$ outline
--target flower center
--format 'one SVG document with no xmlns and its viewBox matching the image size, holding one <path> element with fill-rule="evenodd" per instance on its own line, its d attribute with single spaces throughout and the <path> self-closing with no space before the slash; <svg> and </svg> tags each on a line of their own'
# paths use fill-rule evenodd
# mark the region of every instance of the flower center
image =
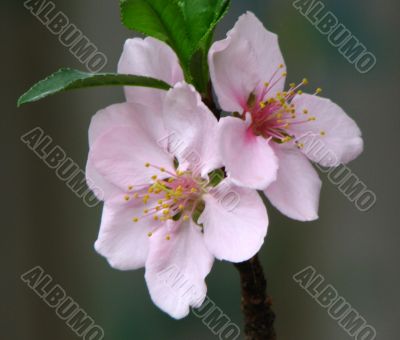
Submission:
<svg viewBox="0 0 400 340">
<path fill-rule="evenodd" d="M 152 218 L 155 223 L 159 222 L 154 229 L 148 232 L 149 238 L 165 221 L 172 220 L 176 222 L 176 227 L 178 227 L 184 222 L 188 221 L 196 215 L 198 209 L 202 209 L 203 205 L 202 200 L 202 195 L 204 194 L 209 183 L 205 180 L 201 178 L 193 176 L 192 171 L 177 171 L 171 172 L 161 167 L 146 162 L 145 167 L 156 169 L 162 175 L 160 180 L 157 175 L 150 176 L 153 184 L 148 184 L 135 187 L 129 185 L 127 194 L 124 197 L 125 201 L 137 200 L 141 200 L 145 207 L 143 211 L 143 215 L 133 217 L 132 221 L 136 223 L 145 218 Z M 169 233 L 166 240 L 170 239 Z"/>
<path fill-rule="evenodd" d="M 301 113 L 292 101 L 295 97 L 303 93 L 301 87 L 308 84 L 308 79 L 303 79 L 299 84 L 291 83 L 288 91 L 279 92 L 273 97 L 269 95 L 272 90 L 278 83 L 281 79 L 287 76 L 286 72 L 281 73 L 279 78 L 279 72 L 285 65 L 279 65 L 278 70 L 274 73 L 269 82 L 266 82 L 260 92 L 258 99 L 254 93 L 250 95 L 247 104 L 247 112 L 251 113 L 252 122 L 249 128 L 256 136 L 262 136 L 265 138 L 272 138 L 273 141 L 281 144 L 294 140 L 297 146 L 301 148 L 302 144 L 297 141 L 298 136 L 294 135 L 290 128 L 292 126 L 316 121 L 316 117 L 311 115 L 308 109 L 303 108 Z M 318 88 L 313 95 L 319 94 L 322 90 Z M 321 136 L 325 135 L 325 131 L 320 131 Z M 241 118 L 245 117 L 246 112 L 244 112 Z"/>
</svg>

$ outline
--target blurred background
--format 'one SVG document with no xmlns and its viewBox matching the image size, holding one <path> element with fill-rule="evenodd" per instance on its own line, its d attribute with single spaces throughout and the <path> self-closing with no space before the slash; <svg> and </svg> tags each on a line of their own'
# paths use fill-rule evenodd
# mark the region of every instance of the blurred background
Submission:
<svg viewBox="0 0 400 340">
<path fill-rule="evenodd" d="M 395 0 L 378 1 L 324 1 L 325 5 L 377 58 L 376 68 L 366 74 L 360 74 L 293 6 L 291 0 L 233 0 L 233 7 L 218 28 L 217 37 L 221 39 L 245 10 L 254 11 L 268 29 L 278 34 L 289 73 L 289 82 L 308 77 L 312 86 L 324 88 L 324 94 L 342 106 L 359 124 L 365 140 L 365 152 L 349 167 L 377 196 L 377 203 L 370 212 L 361 212 L 321 173 L 324 182 L 321 199 L 320 219 L 311 223 L 301 223 L 287 219 L 269 206 L 270 221 L 269 233 L 260 255 L 268 278 L 269 289 L 277 317 L 276 326 L 279 340 L 334 340 L 350 338 L 307 293 L 293 281 L 292 275 L 311 264 L 378 332 L 377 340 L 398 340 L 398 323 L 400 315 L 399 228 L 399 136 L 400 118 L 398 106 L 399 62 L 399 2 Z M 0 145 L 2 158 L 1 175 L 4 190 L 1 198 L 2 222 L 1 250 L 2 254 L 0 338 L 24 340 L 73 339 L 78 338 L 53 311 L 20 280 L 20 275 L 38 264 L 55 279 L 105 331 L 105 340 L 157 339 L 196 340 L 217 339 L 199 319 L 192 315 L 181 321 L 175 321 L 155 307 L 149 298 L 142 271 L 123 272 L 115 271 L 93 249 L 100 221 L 101 205 L 90 209 L 30 150 L 19 140 L 22 135 L 38 125 L 84 170 L 88 150 L 87 131 L 91 117 L 98 109 L 123 100 L 122 88 L 101 88 L 65 93 L 16 109 L 16 99 L 34 83 L 61 67 L 67 66 L 84 70 L 84 66 L 25 8 L 21 0 L 2 0 L 0 5 L 1 39 L 1 92 L 2 104 Z M 56 5 L 109 59 L 105 71 L 115 71 L 124 41 L 133 35 L 120 24 L 118 0 L 53 0 Z M 238 273 L 231 264 L 218 262 L 207 279 L 209 297 L 236 323 L 242 326 Z"/>
</svg>

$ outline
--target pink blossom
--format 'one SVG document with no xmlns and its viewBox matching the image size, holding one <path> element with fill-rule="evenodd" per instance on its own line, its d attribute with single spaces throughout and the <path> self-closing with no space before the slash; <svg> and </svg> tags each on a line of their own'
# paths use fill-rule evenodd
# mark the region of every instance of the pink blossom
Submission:
<svg viewBox="0 0 400 340">
<path fill-rule="evenodd" d="M 163 96 L 161 111 L 155 110 L 153 104 L 124 103 L 114 105 L 100 111 L 93 117 L 89 132 L 90 149 L 87 167 L 87 177 L 94 181 L 94 185 L 104 190 L 105 199 L 100 231 L 94 248 L 106 258 L 112 267 L 122 270 L 131 270 L 145 267 L 145 277 L 152 300 L 160 308 L 175 318 L 182 318 L 188 314 L 190 306 L 199 307 L 205 298 L 206 290 L 205 279 L 211 269 L 214 258 L 241 263 L 256 254 L 262 245 L 267 231 L 268 217 L 264 204 L 256 191 L 236 186 L 227 178 L 214 187 L 208 174 L 221 166 L 215 141 L 218 125 L 217 120 L 202 102 L 200 97 L 193 87 L 181 82 Z M 171 268 L 178 268 L 180 274 L 190 283 L 191 293 L 182 293 L 161 277 Z M 224 205 L 224 193 L 236 193 L 240 199 L 232 206 Z"/>
<path fill-rule="evenodd" d="M 289 90 L 284 91 L 286 75 L 285 64 L 278 43 L 277 36 L 266 30 L 262 24 L 252 13 L 248 12 L 240 17 L 233 29 L 228 33 L 226 39 L 215 42 L 209 52 L 209 65 L 213 85 L 222 109 L 236 114 L 220 119 L 218 139 L 222 159 L 230 179 L 237 185 L 262 190 L 273 204 L 283 213 L 292 218 L 305 221 L 317 219 L 319 197 L 321 182 L 309 160 L 317 162 L 323 166 L 333 166 L 351 161 L 361 153 L 363 146 L 360 130 L 356 124 L 340 107 L 329 100 L 317 96 L 319 89 L 313 94 L 303 94 L 300 87 L 309 83 L 305 78 L 299 85 L 291 84 Z M 320 157 L 321 153 L 315 153 L 315 144 L 322 146 L 331 157 Z"/>
</svg>

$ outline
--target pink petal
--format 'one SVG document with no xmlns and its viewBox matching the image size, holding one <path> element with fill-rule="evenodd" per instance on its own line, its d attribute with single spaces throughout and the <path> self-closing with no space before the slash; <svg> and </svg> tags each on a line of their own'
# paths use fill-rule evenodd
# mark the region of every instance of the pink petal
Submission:
<svg viewBox="0 0 400 340">
<path fill-rule="evenodd" d="M 264 192 L 273 205 L 281 212 L 291 218 L 302 221 L 310 221 L 318 218 L 319 195 L 320 195 L 321 183 L 318 174 L 305 156 L 296 148 L 277 145 L 274 150 L 279 159 L 279 167 L 277 180 L 270 185 Z"/>
<path fill-rule="evenodd" d="M 86 172 L 85 170 L 86 177 L 86 181 L 88 186 L 96 196 L 99 201 L 105 201 L 110 199 L 118 195 L 121 196 L 124 194 L 124 191 L 104 178 L 97 170 L 94 165 L 92 160 L 89 158 L 86 165 Z"/>
<path fill-rule="evenodd" d="M 152 300 L 158 307 L 173 317 L 179 319 L 188 315 L 190 306 L 199 308 L 205 299 L 207 287 L 204 281 L 211 269 L 213 262 L 213 258 L 207 249 L 204 244 L 203 235 L 200 228 L 192 223 L 185 223 L 177 230 L 169 232 L 170 240 L 165 240 L 169 229 L 173 230 L 172 221 L 168 221 L 168 228 L 163 228 L 154 233 L 150 240 L 150 249 L 148 258 L 146 262 L 146 270 L 145 277 Z"/>
<path fill-rule="evenodd" d="M 213 114 L 202 101 L 200 96 L 192 86 L 185 83 L 178 83 L 175 87 L 168 92 L 165 102 L 164 109 L 164 116 L 165 126 L 169 134 L 169 149 L 177 158 L 183 167 L 188 167 L 193 171 L 197 171 L 203 176 L 215 169 L 222 166 L 215 141 L 217 133 L 218 122 Z"/>
<path fill-rule="evenodd" d="M 280 64 L 285 64 L 278 44 L 278 40 L 276 35 L 266 30 L 263 25 L 252 12 L 248 12 L 239 18 L 233 29 L 229 31 L 225 40 L 218 41 L 213 44 L 209 52 L 209 61 L 211 78 L 221 106 L 225 111 L 233 112 L 237 111 L 240 112 L 246 108 L 246 104 L 251 93 L 256 90 L 258 95 L 264 82 L 270 82 L 272 76 L 278 69 Z M 276 84 L 269 95 L 274 96 L 276 92 L 283 91 L 285 79 L 283 76 Z M 282 72 L 278 72 L 275 80 L 278 80 Z"/>
<path fill-rule="evenodd" d="M 278 161 L 268 141 L 262 137 L 253 135 L 248 129 L 247 123 L 241 119 L 230 117 L 225 117 L 220 120 L 219 124 L 218 139 L 217 143 L 220 147 L 221 156 L 227 172 L 232 181 L 237 185 L 259 190 L 263 190 L 276 179 L 276 175 L 278 167 Z"/>
<path fill-rule="evenodd" d="M 116 127 L 140 125 L 157 140 L 162 139 L 166 133 L 162 119 L 161 111 L 155 111 L 152 106 L 129 103 L 121 103 L 112 105 L 104 109 L 100 110 L 92 117 L 89 129 L 89 146 L 91 147 L 96 139 L 103 134 Z"/>
<path fill-rule="evenodd" d="M 134 201 L 126 202 L 123 196 L 119 196 L 104 204 L 102 219 L 98 238 L 95 244 L 95 248 L 102 256 L 106 257 L 111 266 L 117 269 L 124 270 L 131 270 L 143 267 L 147 258 L 149 246 L 149 238 L 147 234 L 153 229 L 154 223 L 151 217 L 144 218 L 135 224 L 132 219 L 143 214 L 144 206 L 141 201 Z"/>
<path fill-rule="evenodd" d="M 93 117 L 89 129 L 89 147 L 91 147 L 98 138 L 102 135 L 116 127 L 129 126 L 134 127 L 137 125 L 143 126 L 154 139 L 159 139 L 166 134 L 161 117 L 161 113 L 147 106 L 129 103 L 124 103 L 112 105 L 99 111 Z M 89 157 L 86 168 L 86 176 L 88 185 L 100 200 L 108 199 L 118 194 L 122 194 L 121 189 L 108 181 L 98 172 Z M 160 143 L 161 146 L 166 143 Z"/>
<path fill-rule="evenodd" d="M 139 38 L 129 39 L 125 42 L 124 49 L 118 65 L 118 73 L 139 75 L 151 77 L 162 80 L 173 86 L 176 83 L 184 79 L 183 73 L 176 55 L 172 49 L 166 44 L 156 39 L 149 37 L 143 39 Z M 127 101 L 146 104 L 161 109 L 162 100 L 165 95 L 165 91 L 161 90 L 136 87 L 125 87 L 125 92 Z"/>
<path fill-rule="evenodd" d="M 301 124 L 291 125 L 290 130 L 304 145 L 303 151 L 310 160 L 317 162 L 323 166 L 336 166 L 340 163 L 347 163 L 359 156 L 363 149 L 363 141 L 361 137 L 361 132 L 356 123 L 337 105 L 328 99 L 307 94 L 298 95 L 293 99 L 296 109 L 297 120 L 305 120 L 309 117 L 316 117 L 316 120 Z M 308 110 L 308 115 L 302 113 L 304 109 Z M 321 137 L 321 133 L 326 135 Z"/>
<path fill-rule="evenodd" d="M 157 175 L 160 179 L 168 177 L 168 173 L 162 173 L 155 168 L 144 166 L 147 163 L 173 171 L 173 158 L 159 145 L 157 140 L 145 129 L 139 125 L 128 127 L 117 127 L 107 132 L 98 138 L 90 150 L 89 159 L 93 162 L 96 169 L 105 179 L 121 189 L 126 191 L 129 186 L 148 184 L 152 182 L 151 177 Z"/>
<path fill-rule="evenodd" d="M 210 251 L 217 259 L 235 262 L 241 262 L 247 260 L 256 254 L 260 250 L 267 232 L 268 223 L 268 217 L 266 209 L 257 191 L 235 186 L 229 180 L 225 180 L 217 187 L 203 198 L 206 204 L 205 209 L 199 219 L 199 223 L 204 224 L 204 238 L 207 246 Z"/>
</svg>

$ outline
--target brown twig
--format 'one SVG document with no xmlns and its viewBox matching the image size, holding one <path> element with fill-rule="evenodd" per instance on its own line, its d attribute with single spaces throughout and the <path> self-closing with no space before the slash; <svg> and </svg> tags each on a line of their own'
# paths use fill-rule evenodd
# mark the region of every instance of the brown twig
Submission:
<svg viewBox="0 0 400 340">
<path fill-rule="evenodd" d="M 276 334 L 274 328 L 275 315 L 271 308 L 271 300 L 267 295 L 267 282 L 264 275 L 263 270 L 257 255 L 245 262 L 234 264 L 240 274 L 242 296 L 241 301 L 241 307 L 244 315 L 246 340 L 276 340 Z"/>
</svg>

